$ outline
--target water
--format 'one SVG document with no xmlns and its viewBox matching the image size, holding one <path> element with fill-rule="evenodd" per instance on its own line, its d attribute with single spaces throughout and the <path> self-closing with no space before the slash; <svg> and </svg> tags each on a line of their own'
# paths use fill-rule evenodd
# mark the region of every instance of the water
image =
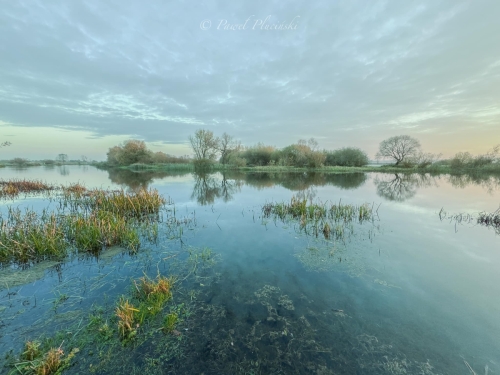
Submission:
<svg viewBox="0 0 500 375">
<path fill-rule="evenodd" d="M 158 244 L 145 243 L 137 256 L 115 248 L 100 258 L 79 256 L 57 265 L 39 265 L 20 273 L 25 278 L 13 286 L 0 285 L 0 353 L 19 353 L 25 340 L 58 333 L 68 341 L 87 331 L 88 315 L 97 311 L 112 322 L 113 310 L 120 295 L 130 293 L 131 281 L 146 273 L 152 277 L 157 273 L 183 275 L 171 305 L 188 307 L 177 328 L 181 336 L 165 335 L 152 322 L 138 341 L 122 347 L 116 336 L 109 341 L 93 343 L 91 352 L 84 346 L 67 373 L 111 373 L 300 374 L 469 374 L 468 364 L 478 374 L 500 372 L 500 239 L 494 230 L 456 219 L 452 215 L 496 211 L 500 202 L 498 179 L 443 176 L 409 176 L 377 173 L 348 175 L 239 173 L 201 175 L 178 173 L 135 173 L 128 171 L 103 171 L 90 167 L 70 166 L 63 170 L 38 168 L 22 170 L 0 169 L 1 178 L 35 178 L 58 183 L 79 182 L 91 187 L 131 188 L 152 187 L 174 200 L 177 217 L 190 219 L 181 236 L 164 235 Z M 260 207 L 267 202 L 288 201 L 296 194 L 314 200 L 373 205 L 378 214 L 373 222 L 353 225 L 351 234 L 343 243 L 305 235 L 296 223 L 263 218 Z M 0 203 L 4 213 L 8 205 L 44 208 L 50 203 L 31 197 Z M 215 263 L 192 262 L 205 246 L 213 249 Z M 14 270 L 5 268 L 0 274 L 0 280 L 8 280 L 5 274 Z"/>
</svg>

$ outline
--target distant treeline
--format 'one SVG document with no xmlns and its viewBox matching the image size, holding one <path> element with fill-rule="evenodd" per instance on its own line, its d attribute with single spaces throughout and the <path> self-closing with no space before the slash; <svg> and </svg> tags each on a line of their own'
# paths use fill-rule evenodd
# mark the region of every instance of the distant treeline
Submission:
<svg viewBox="0 0 500 375">
<path fill-rule="evenodd" d="M 319 168 L 323 166 L 348 166 L 357 167 L 367 165 L 369 160 L 365 152 L 356 148 L 346 148 L 330 151 L 317 149 L 317 143 L 313 140 L 297 142 L 282 149 L 262 144 L 246 147 L 237 144 L 229 146 L 218 154 L 214 146 L 212 150 L 201 150 L 200 154 L 206 157 L 193 158 L 187 157 L 178 157 L 159 152 L 153 152 L 147 149 L 145 142 L 138 140 L 128 140 L 121 145 L 110 148 L 107 154 L 107 163 L 111 166 L 129 166 L 135 164 L 185 164 L 189 163 L 209 165 L 217 162 L 228 167 L 280 166 L 287 167 L 312 168 Z"/>
<path fill-rule="evenodd" d="M 353 147 L 346 147 L 334 150 L 320 150 L 315 139 L 301 140 L 283 148 L 279 148 L 261 143 L 246 147 L 225 132 L 221 137 L 217 137 L 209 130 L 199 129 L 189 139 L 195 157 L 178 157 L 159 152 L 149 151 L 144 141 L 130 140 L 118 146 L 110 148 L 107 154 L 107 166 L 131 166 L 135 168 L 147 168 L 169 164 L 171 168 L 191 168 L 203 170 L 218 167 L 234 169 L 250 167 L 265 168 L 300 168 L 317 169 L 327 167 L 363 167 L 364 172 L 368 170 L 369 158 L 363 150 Z M 388 160 L 394 162 L 381 167 L 373 167 L 378 171 L 391 171 L 405 169 L 434 172 L 459 172 L 465 170 L 500 172 L 499 145 L 483 155 L 474 156 L 467 152 L 459 152 L 452 159 L 442 160 L 440 155 L 423 152 L 418 140 L 405 134 L 389 138 L 381 142 L 376 156 L 377 160 Z"/>
</svg>

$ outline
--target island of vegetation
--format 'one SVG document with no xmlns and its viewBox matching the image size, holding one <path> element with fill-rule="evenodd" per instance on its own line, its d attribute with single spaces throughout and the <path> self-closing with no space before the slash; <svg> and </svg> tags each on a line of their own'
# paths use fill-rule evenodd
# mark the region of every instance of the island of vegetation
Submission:
<svg viewBox="0 0 500 375">
<path fill-rule="evenodd" d="M 60 154 L 53 160 L 29 161 L 22 157 L 0 162 L 0 166 L 11 166 L 22 167 L 43 165 L 48 166 L 72 164 L 91 164 L 103 168 L 124 168 L 134 170 L 156 170 L 213 171 L 233 169 L 238 170 L 267 171 L 317 171 L 333 173 L 365 172 L 447 173 L 453 174 L 470 173 L 500 173 L 500 144 L 485 153 L 475 156 L 467 152 L 460 152 L 449 159 L 443 159 L 440 154 L 424 152 L 419 141 L 408 135 L 393 136 L 381 142 L 376 157 L 376 161 L 371 161 L 365 151 L 355 147 L 345 147 L 334 150 L 320 149 L 316 139 L 302 140 L 282 148 L 261 143 L 251 146 L 244 146 L 232 136 L 226 133 L 217 138 L 211 130 L 199 129 L 188 138 L 194 155 L 180 157 L 149 150 L 144 141 L 135 139 L 128 140 L 119 145 L 109 148 L 105 162 L 90 161 L 84 156 L 76 160 L 69 160 L 67 154 Z M 10 142 L 3 142 L 0 147 L 10 146 Z"/>
</svg>

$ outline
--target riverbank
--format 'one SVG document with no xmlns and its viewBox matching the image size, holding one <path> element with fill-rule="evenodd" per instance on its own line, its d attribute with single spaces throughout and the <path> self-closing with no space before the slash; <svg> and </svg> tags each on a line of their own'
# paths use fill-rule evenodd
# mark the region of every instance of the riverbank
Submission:
<svg viewBox="0 0 500 375">
<path fill-rule="evenodd" d="M 492 164 L 479 168 L 453 168 L 449 165 L 445 164 L 436 164 L 424 167 L 397 167 L 393 165 L 369 165 L 360 167 L 326 166 L 318 168 L 311 168 L 284 166 L 250 166 L 241 167 L 229 166 L 216 163 L 212 165 L 208 171 L 234 171 L 257 172 L 309 172 L 332 173 L 367 173 L 371 172 L 388 173 L 417 173 L 422 174 L 426 173 L 437 174 L 449 174 L 453 175 L 468 174 L 500 174 L 500 164 Z M 105 169 L 125 169 L 135 171 L 195 171 L 195 167 L 192 163 L 178 164 L 134 164 L 127 166 L 110 166 L 105 163 L 100 163 L 95 166 Z"/>
</svg>

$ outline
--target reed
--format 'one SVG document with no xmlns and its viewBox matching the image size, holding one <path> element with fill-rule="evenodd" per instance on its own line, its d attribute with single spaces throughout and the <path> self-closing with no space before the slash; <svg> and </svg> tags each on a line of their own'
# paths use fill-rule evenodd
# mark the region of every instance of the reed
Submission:
<svg viewBox="0 0 500 375">
<path fill-rule="evenodd" d="M 139 281 L 134 281 L 135 288 L 137 292 L 136 297 L 140 302 L 139 306 L 138 319 L 141 324 L 147 319 L 158 314 L 162 310 L 164 306 L 172 297 L 171 289 L 174 283 L 173 279 L 158 275 L 156 279 L 152 280 L 146 277 L 146 276 L 139 279 Z"/>
<path fill-rule="evenodd" d="M 7 217 L 0 216 L 0 262 L 5 263 L 13 260 L 22 263 L 41 260 L 49 258 L 58 258 L 67 254 L 67 244 L 64 233 L 55 214 L 43 211 L 41 215 L 27 209 L 24 213 L 19 209 L 15 209 L 9 208 Z"/>
<path fill-rule="evenodd" d="M 83 211 L 108 211 L 116 215 L 128 218 L 141 218 L 147 215 L 158 214 L 160 210 L 166 203 L 170 203 L 155 189 L 148 190 L 144 189 L 134 192 L 125 192 L 124 190 L 108 191 L 100 189 L 86 190 L 78 189 L 75 187 L 71 190 L 66 189 L 61 207 L 68 207 L 74 210 Z"/>
<path fill-rule="evenodd" d="M 20 362 L 14 364 L 16 371 L 15 373 L 26 374 L 47 375 L 60 374 L 65 368 L 69 367 L 72 358 L 79 352 L 78 348 L 72 349 L 68 355 L 65 355 L 63 350 L 62 345 L 56 348 L 52 347 L 45 354 L 41 349 L 42 344 L 38 341 L 27 341 L 24 350 L 20 356 Z"/>
<path fill-rule="evenodd" d="M 140 311 L 134 307 L 128 300 L 122 297 L 116 309 L 115 314 L 118 319 L 118 328 L 121 335 L 122 339 L 129 339 L 135 336 L 136 332 L 134 324 L 135 320 L 135 314 Z"/>
<path fill-rule="evenodd" d="M 329 239 L 344 240 L 347 234 L 346 229 L 353 233 L 353 223 L 357 222 L 362 223 L 368 220 L 373 220 L 373 207 L 367 204 L 359 205 L 344 204 L 340 202 L 336 204 L 322 203 L 310 203 L 305 199 L 296 197 L 292 197 L 290 203 L 267 203 L 262 207 L 263 217 L 267 218 L 271 217 L 275 220 L 279 219 L 284 222 L 291 220 L 299 220 L 299 229 L 307 234 L 312 234 L 317 237 L 322 233 L 325 239 Z"/>
<path fill-rule="evenodd" d="M 138 249 L 140 242 L 139 235 L 134 225 L 125 220 L 125 218 L 115 215 L 113 213 L 99 210 L 88 215 L 84 215 L 80 214 L 68 216 L 65 221 L 66 231 L 66 236 L 78 251 L 87 251 L 96 253 L 109 246 L 119 245 L 134 251 Z"/>
<path fill-rule="evenodd" d="M 371 220 L 373 216 L 373 210 L 367 203 L 359 206 L 339 203 L 338 204 L 318 203 L 308 203 L 306 199 L 300 199 L 293 196 L 290 203 L 268 203 L 264 205 L 262 209 L 264 217 L 268 218 L 272 216 L 285 221 L 287 218 L 300 219 L 302 222 L 311 220 L 316 221 L 326 219 L 337 221 L 351 222 L 357 220 L 360 222 L 367 220 Z"/>
<path fill-rule="evenodd" d="M 477 219 L 477 223 L 486 226 L 495 228 L 498 231 L 500 231 L 500 207 L 499 209 L 492 213 L 486 213 L 484 212 L 480 213 Z"/>
<path fill-rule="evenodd" d="M 14 198 L 21 194 L 48 192 L 56 189 L 55 185 L 48 184 L 39 180 L 13 179 L 9 180 L 0 180 L 0 198 Z"/>
</svg>

